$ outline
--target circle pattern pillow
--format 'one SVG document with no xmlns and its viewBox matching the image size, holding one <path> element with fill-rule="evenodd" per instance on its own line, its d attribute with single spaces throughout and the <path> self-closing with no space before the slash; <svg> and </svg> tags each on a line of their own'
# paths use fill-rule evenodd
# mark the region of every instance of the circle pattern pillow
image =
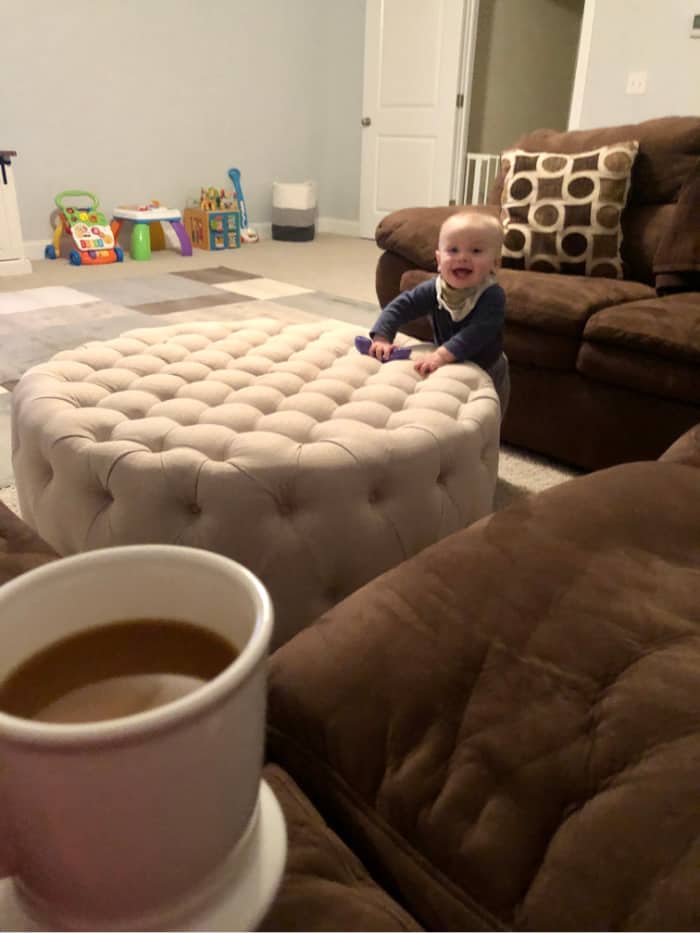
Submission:
<svg viewBox="0 0 700 933">
<path fill-rule="evenodd" d="M 501 261 L 505 267 L 538 271 L 622 278 L 623 270 L 620 252 L 622 235 L 620 219 L 629 193 L 632 169 L 638 150 L 637 141 L 626 141 L 580 153 L 529 152 L 521 149 L 506 150 L 502 155 L 502 168 L 505 173 L 502 200 L 502 217 L 506 231 Z"/>
</svg>

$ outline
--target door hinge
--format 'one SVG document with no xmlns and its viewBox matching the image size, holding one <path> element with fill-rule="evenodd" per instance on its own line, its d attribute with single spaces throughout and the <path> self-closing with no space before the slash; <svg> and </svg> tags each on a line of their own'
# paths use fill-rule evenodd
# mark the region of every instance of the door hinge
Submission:
<svg viewBox="0 0 700 933">
<path fill-rule="evenodd" d="M 464 107 L 464 102 L 465 98 L 463 93 L 458 93 L 457 98 L 456 105 L 457 109 L 460 109 Z"/>
</svg>

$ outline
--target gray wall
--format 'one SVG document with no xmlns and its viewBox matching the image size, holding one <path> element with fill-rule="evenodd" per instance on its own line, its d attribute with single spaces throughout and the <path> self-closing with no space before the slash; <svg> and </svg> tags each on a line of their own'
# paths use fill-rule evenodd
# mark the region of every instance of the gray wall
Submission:
<svg viewBox="0 0 700 933">
<path fill-rule="evenodd" d="M 700 1 L 692 0 L 596 0 L 594 14 L 591 46 L 583 93 L 580 126 L 586 128 L 639 121 L 667 115 L 700 115 L 700 39 L 689 36 L 693 13 L 700 13 Z M 647 94 L 640 96 L 629 96 L 625 92 L 628 71 L 648 71 Z"/>
<path fill-rule="evenodd" d="M 318 180 L 320 215 L 356 220 L 359 193 L 360 139 L 365 0 L 204 0 L 122 0 L 118 4 L 76 0 L 20 0 L 4 3 L 0 25 L 0 147 L 19 151 L 14 165 L 24 240 L 49 238 L 54 195 L 72 187 L 94 191 L 106 213 L 117 204 L 155 199 L 179 207 L 202 186 L 229 187 L 228 167 L 240 168 L 251 223 L 270 220 L 272 181 Z"/>
<path fill-rule="evenodd" d="M 584 0 L 529 0 L 525 3 L 512 0 L 480 0 L 467 146 L 469 151 L 496 153 L 509 146 L 523 133 L 538 126 L 563 130 L 567 127 Z"/>
<path fill-rule="evenodd" d="M 67 187 L 94 190 L 106 212 L 119 203 L 156 198 L 177 207 L 204 185 L 228 186 L 227 168 L 240 167 L 251 221 L 263 224 L 270 219 L 272 181 L 318 180 L 320 216 L 350 223 L 358 219 L 365 0 L 121 0 L 120 4 L 82 0 L 4 0 L 0 24 L 0 148 L 18 149 L 15 170 L 24 240 L 48 240 L 54 195 Z M 641 120 L 662 114 L 700 114 L 700 40 L 688 38 L 692 13 L 700 9 L 695 0 L 596 0 L 590 53 L 584 84 L 580 125 L 586 127 Z M 521 130 L 562 121 L 561 83 L 534 77 L 519 82 L 517 60 L 525 40 L 559 60 L 565 72 L 573 66 L 569 52 L 561 56 L 551 41 L 554 24 L 572 31 L 570 12 L 579 0 L 481 0 L 494 17 L 516 17 L 518 42 L 499 48 L 488 71 L 489 117 L 482 116 L 481 143 L 487 151 L 508 145 Z M 623 93 L 628 70 L 648 70 L 647 95 L 633 98 Z M 512 91 L 525 89 L 516 113 L 509 111 Z M 557 107 L 549 116 L 525 109 L 533 104 Z"/>
</svg>

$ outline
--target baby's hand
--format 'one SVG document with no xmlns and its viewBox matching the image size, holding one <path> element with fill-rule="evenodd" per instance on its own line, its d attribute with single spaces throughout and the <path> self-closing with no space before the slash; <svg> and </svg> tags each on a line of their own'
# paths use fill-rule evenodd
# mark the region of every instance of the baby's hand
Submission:
<svg viewBox="0 0 700 933">
<path fill-rule="evenodd" d="M 393 343 L 382 337 L 378 337 L 372 341 L 368 353 L 381 361 L 388 360 L 395 345 Z"/>
<path fill-rule="evenodd" d="M 424 378 L 428 375 L 449 362 L 439 351 L 435 351 L 417 360 L 414 365 L 415 370 Z"/>
</svg>

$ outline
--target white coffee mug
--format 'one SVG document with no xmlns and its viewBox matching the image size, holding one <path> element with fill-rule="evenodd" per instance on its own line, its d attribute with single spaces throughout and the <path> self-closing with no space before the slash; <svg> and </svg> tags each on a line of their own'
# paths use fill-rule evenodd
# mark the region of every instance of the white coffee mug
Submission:
<svg viewBox="0 0 700 933">
<path fill-rule="evenodd" d="M 250 571 L 226 557 L 195 548 L 145 544 L 98 550 L 43 565 L 0 588 L 0 684 L 14 668 L 49 644 L 90 627 L 120 620 L 158 618 L 184 621 L 203 626 L 233 642 L 240 653 L 220 674 L 176 700 L 137 714 L 109 720 L 67 725 L 23 719 L 0 712 L 0 876 L 13 876 L 13 886 L 31 915 L 61 929 L 148 929 L 192 906 L 192 891 L 205 890 L 250 832 L 257 815 L 264 750 L 267 654 L 273 625 L 273 611 L 266 588 Z"/>
</svg>

